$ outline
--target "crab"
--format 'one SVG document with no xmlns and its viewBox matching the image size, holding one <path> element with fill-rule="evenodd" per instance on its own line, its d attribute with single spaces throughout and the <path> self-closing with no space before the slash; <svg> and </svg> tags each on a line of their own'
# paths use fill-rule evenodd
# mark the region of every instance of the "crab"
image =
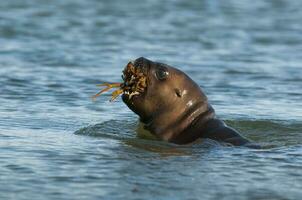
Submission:
<svg viewBox="0 0 302 200">
<path fill-rule="evenodd" d="M 121 83 L 107 83 L 99 84 L 96 86 L 102 87 L 106 87 L 101 90 L 101 91 L 91 97 L 95 99 L 103 93 L 104 93 L 114 88 L 118 88 L 111 93 L 111 97 L 110 101 L 114 101 L 119 95 L 124 93 L 125 94 L 129 95 L 130 100 L 133 96 L 138 95 L 143 92 L 147 86 L 147 81 L 146 77 L 140 68 L 136 68 L 133 64 L 132 62 L 129 62 L 123 71 L 123 75 L 122 76 L 123 82 Z"/>
</svg>

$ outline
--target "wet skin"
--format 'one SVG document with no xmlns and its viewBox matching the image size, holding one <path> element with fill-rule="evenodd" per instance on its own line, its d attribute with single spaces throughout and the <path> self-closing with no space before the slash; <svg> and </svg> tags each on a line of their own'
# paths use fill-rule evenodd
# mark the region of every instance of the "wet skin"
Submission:
<svg viewBox="0 0 302 200">
<path fill-rule="evenodd" d="M 189 77 L 183 72 L 166 64 L 152 61 L 142 57 L 135 60 L 134 66 L 141 69 L 147 78 L 147 87 L 144 92 L 131 98 L 127 94 L 123 94 L 122 98 L 125 104 L 135 113 L 140 117 L 140 121 L 145 124 L 144 128 L 149 131 L 157 137 L 163 140 L 178 144 L 187 144 L 193 142 L 199 138 L 208 138 L 214 140 L 231 144 L 236 146 L 243 145 L 257 147 L 247 139 L 242 136 L 235 130 L 228 126 L 221 120 L 216 117 L 214 109 L 210 105 L 206 96 L 199 86 Z"/>
</svg>

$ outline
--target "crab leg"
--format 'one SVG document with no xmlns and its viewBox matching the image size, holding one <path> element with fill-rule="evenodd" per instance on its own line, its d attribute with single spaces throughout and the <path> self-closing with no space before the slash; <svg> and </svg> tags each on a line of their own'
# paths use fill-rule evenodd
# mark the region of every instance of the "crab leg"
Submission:
<svg viewBox="0 0 302 200">
<path fill-rule="evenodd" d="M 112 92 L 112 97 L 110 101 L 114 101 L 119 95 L 123 93 L 123 90 L 121 89 L 119 89 Z"/>
<path fill-rule="evenodd" d="M 120 87 L 121 83 L 116 83 L 108 84 L 110 83 L 106 83 L 102 84 L 100 84 L 96 85 L 101 87 L 106 86 L 106 87 L 96 94 L 91 97 L 94 99 L 99 96 L 103 93 L 113 88 L 117 88 Z"/>
<path fill-rule="evenodd" d="M 95 86 L 103 87 L 104 86 L 112 88 L 115 88 L 120 87 L 121 83 L 104 83 L 102 84 L 98 84 Z"/>
</svg>

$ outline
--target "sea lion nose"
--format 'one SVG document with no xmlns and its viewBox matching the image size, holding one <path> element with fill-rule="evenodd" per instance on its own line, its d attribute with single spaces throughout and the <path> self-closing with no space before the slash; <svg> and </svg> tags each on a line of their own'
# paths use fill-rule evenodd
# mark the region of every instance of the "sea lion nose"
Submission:
<svg viewBox="0 0 302 200">
<path fill-rule="evenodd" d="M 137 58 L 134 62 L 134 66 L 138 68 L 140 68 L 144 71 L 142 72 L 147 72 L 149 64 L 151 61 L 143 57 L 141 57 Z"/>
<path fill-rule="evenodd" d="M 141 57 L 137 58 L 134 62 L 134 65 L 138 67 L 141 66 L 145 65 L 144 64 L 144 61 L 145 63 L 147 59 L 143 57 Z"/>
</svg>

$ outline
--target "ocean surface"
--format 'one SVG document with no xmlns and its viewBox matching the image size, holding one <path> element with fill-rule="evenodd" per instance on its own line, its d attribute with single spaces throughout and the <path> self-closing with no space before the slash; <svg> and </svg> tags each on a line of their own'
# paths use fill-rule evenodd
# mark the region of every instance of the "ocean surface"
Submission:
<svg viewBox="0 0 302 200">
<path fill-rule="evenodd" d="M 302 0 L 267 0 L 263 1 L 235 0 L 173 0 L 169 1 L 155 0 L 86 0 L 54 0 L 50 1 L 36 0 L 0 0 L 0 200 L 91 199 L 151 199 L 191 200 L 200 199 L 302 199 Z M 175 66 L 185 72 L 202 87 L 216 111 L 217 115 L 229 125 L 237 129 L 246 137 L 264 146 L 259 150 L 240 147 L 232 147 L 205 140 L 195 144 L 182 146 L 137 137 L 138 117 L 119 99 L 109 103 L 110 93 L 103 95 L 93 102 L 90 97 L 99 91 L 97 83 L 121 81 L 121 72 L 127 62 L 141 56 Z"/>
</svg>

